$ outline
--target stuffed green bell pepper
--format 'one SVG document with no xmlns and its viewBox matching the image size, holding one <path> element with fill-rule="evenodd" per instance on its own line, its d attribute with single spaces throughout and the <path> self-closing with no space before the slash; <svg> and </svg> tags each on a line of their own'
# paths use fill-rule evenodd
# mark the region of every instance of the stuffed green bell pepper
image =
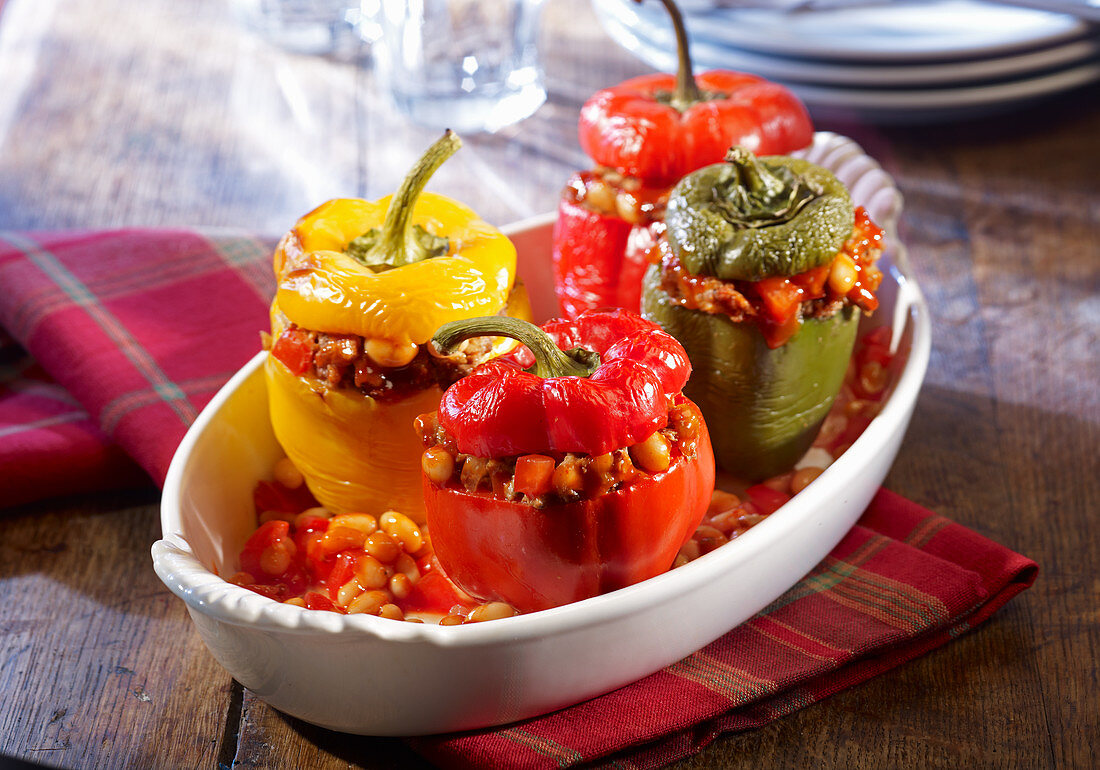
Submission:
<svg viewBox="0 0 1100 770">
<path fill-rule="evenodd" d="M 861 310 L 869 313 L 877 307 L 876 291 L 883 276 L 874 264 L 881 252 L 883 233 L 861 208 L 855 208 L 844 185 L 828 171 L 804 160 L 781 156 L 757 157 L 740 147 L 731 149 L 724 163 L 708 166 L 685 177 L 671 192 L 666 217 L 667 228 L 644 279 L 643 312 L 684 344 L 694 371 L 684 393 L 699 405 L 711 430 L 717 462 L 728 472 L 751 482 L 789 471 L 812 443 L 841 386 L 852 351 Z"/>
</svg>

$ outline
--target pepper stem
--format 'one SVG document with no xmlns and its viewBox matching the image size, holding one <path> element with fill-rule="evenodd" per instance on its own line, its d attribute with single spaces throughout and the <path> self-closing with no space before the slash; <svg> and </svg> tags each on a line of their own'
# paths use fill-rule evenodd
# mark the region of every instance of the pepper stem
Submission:
<svg viewBox="0 0 1100 770">
<path fill-rule="evenodd" d="M 536 358 L 532 373 L 542 378 L 570 376 L 585 378 L 593 374 L 600 364 L 599 353 L 581 348 L 575 348 L 569 351 L 563 351 L 554 343 L 553 339 L 537 326 L 521 319 L 502 316 L 487 316 L 448 322 L 439 328 L 431 340 L 444 355 L 465 339 L 487 336 L 502 336 L 517 340 L 528 347 Z"/>
<path fill-rule="evenodd" d="M 434 236 L 419 226 L 411 226 L 413 208 L 428 181 L 438 168 L 462 146 L 461 138 L 448 128 L 442 137 L 430 146 L 413 167 L 391 199 L 383 224 L 354 239 L 348 246 L 348 253 L 363 264 L 383 270 L 409 264 L 444 254 L 448 251 L 447 239 Z"/>
<path fill-rule="evenodd" d="M 660 0 L 670 15 L 676 39 L 678 64 L 676 91 L 669 102 L 673 108 L 681 112 L 687 110 L 690 106 L 704 99 L 695 81 L 686 29 L 681 12 L 673 0 Z M 634 0 L 640 4 L 644 0 Z"/>
<path fill-rule="evenodd" d="M 786 185 L 758 161 L 754 154 L 740 146 L 735 146 L 728 149 L 724 160 L 736 169 L 741 186 L 755 195 L 760 195 L 774 192 L 780 190 Z"/>
</svg>

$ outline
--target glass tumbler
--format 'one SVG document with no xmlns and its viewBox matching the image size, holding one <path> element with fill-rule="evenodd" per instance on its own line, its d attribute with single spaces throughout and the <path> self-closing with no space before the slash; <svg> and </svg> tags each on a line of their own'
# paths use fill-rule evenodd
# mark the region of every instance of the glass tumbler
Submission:
<svg viewBox="0 0 1100 770">
<path fill-rule="evenodd" d="M 373 5 L 381 36 L 372 49 L 379 86 L 390 94 L 397 109 L 416 123 L 438 129 L 451 128 L 459 132 L 495 131 L 530 116 L 546 99 L 536 46 L 538 20 L 543 0 L 381 0 L 381 4 L 364 0 L 364 13 Z"/>
<path fill-rule="evenodd" d="M 238 19 L 247 27 L 261 36 L 288 50 L 305 54 L 333 54 L 350 47 L 357 41 L 352 20 L 359 16 L 356 0 L 232 0 L 232 8 Z"/>
</svg>

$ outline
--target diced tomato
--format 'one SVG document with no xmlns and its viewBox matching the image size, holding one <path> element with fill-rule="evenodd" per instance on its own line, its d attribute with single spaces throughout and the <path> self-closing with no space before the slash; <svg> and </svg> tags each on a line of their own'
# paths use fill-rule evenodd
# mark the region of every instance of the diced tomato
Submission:
<svg viewBox="0 0 1100 770">
<path fill-rule="evenodd" d="M 250 574 L 256 581 L 270 582 L 271 576 L 260 567 L 260 559 L 265 549 L 278 543 L 284 539 L 289 539 L 289 523 L 281 520 L 271 520 L 260 526 L 247 540 L 241 554 L 241 570 Z"/>
<path fill-rule="evenodd" d="M 302 375 L 311 368 L 313 356 L 313 346 L 310 333 L 296 328 L 288 328 L 282 333 L 272 346 L 271 353 L 275 358 L 281 362 L 295 375 Z"/>
<path fill-rule="evenodd" d="M 288 513 L 299 513 L 309 508 L 319 506 L 318 502 L 305 484 L 295 489 L 291 489 L 278 482 L 259 481 L 254 491 L 253 500 L 257 513 L 271 510 Z"/>
<path fill-rule="evenodd" d="M 545 455 L 532 454 L 519 457 L 516 462 L 514 488 L 516 492 L 535 497 L 543 495 L 550 491 L 556 463 L 553 458 Z"/>
<path fill-rule="evenodd" d="M 341 609 L 332 601 L 323 594 L 312 591 L 304 595 L 303 601 L 307 609 L 329 611 L 343 614 Z"/>
<path fill-rule="evenodd" d="M 796 311 L 782 323 L 772 323 L 766 321 L 759 326 L 769 348 L 774 349 L 782 346 L 798 331 L 801 325 L 801 317 Z"/>
<path fill-rule="evenodd" d="M 335 601 L 340 588 L 354 577 L 357 559 L 355 554 L 346 551 L 338 554 L 335 559 L 326 581 L 330 598 Z"/>
<path fill-rule="evenodd" d="M 824 289 L 831 268 L 831 264 L 809 270 L 793 277 L 790 280 L 798 286 L 803 289 L 805 295 L 802 301 L 814 299 L 824 296 Z"/>
<path fill-rule="evenodd" d="M 753 285 L 773 320 L 780 324 L 786 323 L 792 315 L 796 315 L 805 292 L 788 278 L 779 277 L 761 279 Z"/>
<path fill-rule="evenodd" d="M 765 515 L 770 515 L 792 498 L 790 495 L 770 488 L 762 484 L 758 484 L 748 488 L 745 493 L 758 511 Z"/>
<path fill-rule="evenodd" d="M 861 308 L 865 312 L 870 313 L 877 309 L 879 302 L 875 294 L 867 288 L 857 283 L 857 284 L 848 294 L 848 300 Z"/>
<path fill-rule="evenodd" d="M 330 520 L 324 516 L 306 515 L 297 519 L 295 525 L 295 538 L 302 536 L 311 532 L 326 532 Z"/>
<path fill-rule="evenodd" d="M 440 572 L 432 572 L 422 576 L 402 604 L 406 612 L 415 611 L 439 613 L 446 614 L 453 605 L 462 603 L 462 598 L 458 593 L 453 583 Z"/>
<path fill-rule="evenodd" d="M 272 585 L 284 584 L 290 595 L 296 595 L 305 589 L 307 583 L 304 571 L 294 558 L 297 549 L 290 535 L 288 522 L 276 519 L 267 522 L 259 527 L 246 542 L 240 556 L 240 564 L 241 570 L 251 575 L 257 584 Z M 272 564 L 271 553 L 280 551 L 285 554 L 286 566 L 281 572 L 268 572 Z"/>
</svg>

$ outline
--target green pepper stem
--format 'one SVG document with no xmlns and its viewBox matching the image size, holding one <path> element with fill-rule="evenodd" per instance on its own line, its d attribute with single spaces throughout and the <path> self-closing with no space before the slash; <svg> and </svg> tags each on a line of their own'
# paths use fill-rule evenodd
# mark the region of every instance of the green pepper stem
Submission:
<svg viewBox="0 0 1100 770">
<path fill-rule="evenodd" d="M 695 81 L 686 29 L 681 12 L 673 0 L 660 0 L 670 15 L 676 39 L 678 64 L 676 90 L 671 99 L 671 106 L 680 112 L 684 111 L 694 104 L 702 101 L 703 97 Z M 634 0 L 640 4 L 644 0 Z"/>
<path fill-rule="evenodd" d="M 442 137 L 430 146 L 413 167 L 391 199 L 379 236 L 370 246 L 370 255 L 363 259 L 368 263 L 383 263 L 389 266 L 396 267 L 423 260 L 433 255 L 429 244 L 422 238 L 418 238 L 411 225 L 412 214 L 415 203 L 434 172 L 462 146 L 461 138 L 448 128 Z"/>
<path fill-rule="evenodd" d="M 769 192 L 784 186 L 783 182 L 761 165 L 753 153 L 740 146 L 735 146 L 728 149 L 724 160 L 733 165 L 737 172 L 740 185 L 752 193 Z"/>
<path fill-rule="evenodd" d="M 585 378 L 594 373 L 600 362 L 598 353 L 580 348 L 568 351 L 562 351 L 544 331 L 532 323 L 516 318 L 501 316 L 487 316 L 448 322 L 439 328 L 431 340 L 444 355 L 462 341 L 473 337 L 502 336 L 517 340 L 528 347 L 535 356 L 534 375 L 544 378 L 571 376 Z"/>
</svg>

